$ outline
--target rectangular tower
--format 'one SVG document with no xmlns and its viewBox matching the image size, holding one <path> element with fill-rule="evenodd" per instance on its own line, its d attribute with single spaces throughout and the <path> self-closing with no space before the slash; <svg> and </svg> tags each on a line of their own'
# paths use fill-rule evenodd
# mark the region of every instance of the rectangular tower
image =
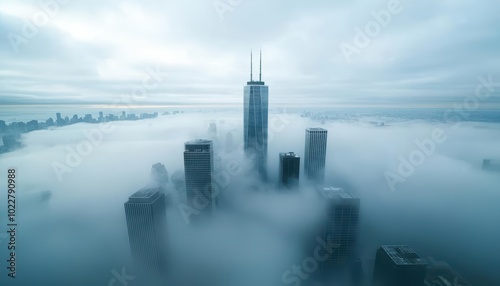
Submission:
<svg viewBox="0 0 500 286">
<path fill-rule="evenodd" d="M 327 130 L 322 128 L 306 128 L 304 162 L 305 175 L 308 180 L 321 184 L 324 180 L 325 172 L 326 152 L 327 144 Z"/>
<path fill-rule="evenodd" d="M 419 257 L 411 247 L 404 245 L 384 245 L 377 250 L 373 278 L 373 286 L 399 286 L 403 285 L 408 286 L 423 286 L 426 273 L 426 262 Z"/>
<path fill-rule="evenodd" d="M 213 197 L 212 175 L 214 167 L 213 156 L 213 141 L 200 139 L 198 140 L 190 141 L 185 143 L 184 160 L 187 204 L 191 207 L 201 212 L 199 214 L 211 215 L 215 205 L 215 201 Z"/>
<path fill-rule="evenodd" d="M 259 81 L 253 81 L 252 70 L 250 80 L 244 88 L 244 150 L 247 158 L 251 158 L 261 177 L 265 179 L 267 178 L 267 161 L 268 139 L 268 96 L 269 90 L 261 78 L 261 73 L 259 76 Z"/>
<path fill-rule="evenodd" d="M 352 260 L 354 256 L 358 233 L 358 223 L 360 203 L 360 199 L 340 188 L 328 187 L 319 189 L 321 197 L 326 200 L 327 206 L 327 210 L 325 219 L 325 223 L 321 231 L 321 235 L 324 241 L 327 242 L 332 249 L 332 252 L 326 261 L 322 270 L 328 272 L 333 266 L 340 265 L 344 265 Z"/>
<path fill-rule="evenodd" d="M 140 269 L 152 272 L 160 273 L 165 270 L 166 235 L 166 214 L 165 199 L 159 188 L 151 188 L 147 187 L 138 191 L 128 198 L 130 199 L 124 204 L 131 252 L 135 262 Z"/>
<path fill-rule="evenodd" d="M 291 151 L 287 153 L 280 153 L 279 156 L 280 160 L 279 167 L 279 183 L 280 187 L 289 188 L 287 189 L 297 188 L 299 184 L 300 164 L 300 157 Z"/>
</svg>

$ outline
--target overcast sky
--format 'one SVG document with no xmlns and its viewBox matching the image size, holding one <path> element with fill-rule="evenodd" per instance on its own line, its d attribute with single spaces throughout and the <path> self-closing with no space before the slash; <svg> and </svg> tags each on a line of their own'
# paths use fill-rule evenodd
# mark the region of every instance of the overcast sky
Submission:
<svg viewBox="0 0 500 286">
<path fill-rule="evenodd" d="M 498 67 L 500 63 L 498 1 L 402 0 L 396 5 L 389 0 L 355 1 L 226 0 L 140 1 L 59 0 L 58 5 L 43 9 L 38 1 L 0 1 L 0 104 L 108 103 L 141 89 L 148 70 L 160 70 L 159 83 L 147 80 L 148 87 L 140 104 L 187 104 L 208 102 L 239 105 L 242 97 L 242 87 L 249 78 L 249 49 L 255 50 L 254 75 L 258 74 L 258 49 L 263 49 L 263 78 L 270 87 L 271 103 L 290 101 L 337 105 L 344 104 L 424 105 L 459 101 L 473 93 L 480 75 L 492 74 L 494 79 L 499 79 Z M 367 45 L 356 45 L 357 28 L 369 32 Z M 373 13 L 389 15 L 374 25 Z M 341 47 L 352 47 L 348 56 Z M 55 0 L 42 0 L 41 3 L 55 3 Z M 498 97 L 491 97 L 490 102 L 498 102 Z"/>
</svg>

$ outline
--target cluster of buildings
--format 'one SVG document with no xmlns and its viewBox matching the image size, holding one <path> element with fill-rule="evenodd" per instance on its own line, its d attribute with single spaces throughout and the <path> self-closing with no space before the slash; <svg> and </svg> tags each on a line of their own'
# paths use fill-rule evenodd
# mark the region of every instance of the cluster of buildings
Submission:
<svg viewBox="0 0 500 286">
<path fill-rule="evenodd" d="M 78 123 L 96 123 L 112 121 L 127 120 L 138 120 L 151 118 L 155 118 L 158 116 L 158 112 L 150 113 L 143 113 L 139 115 L 131 114 L 127 114 L 123 110 L 121 116 L 110 114 L 104 117 L 103 112 L 99 112 L 99 118 L 93 118 L 91 114 L 87 114 L 83 117 L 80 117 L 76 114 L 69 118 L 68 116 L 62 117 L 61 113 L 56 113 L 56 118 L 55 122 L 52 117 L 43 122 L 40 122 L 36 120 L 32 120 L 28 122 L 13 122 L 9 124 L 2 120 L 0 120 L 0 134 L 2 137 L 3 144 L 0 148 L 0 154 L 12 151 L 23 146 L 19 142 L 21 134 L 27 133 L 33 131 L 46 129 L 50 127 L 71 125 Z"/>
<path fill-rule="evenodd" d="M 309 128 L 305 130 L 304 173 L 307 181 L 314 185 L 318 196 L 326 205 L 323 219 L 316 232 L 311 234 L 312 240 L 319 241 L 328 252 L 327 256 L 319 256 L 317 263 L 320 277 L 327 277 L 339 267 L 356 264 L 360 199 L 341 188 L 324 187 L 327 140 L 328 130 L 321 128 Z M 166 252 L 165 232 L 167 227 L 165 223 L 166 209 L 162 187 L 153 186 L 140 190 L 131 196 L 125 204 L 125 212 L 132 255 L 139 268 L 160 271 L 164 271 Z M 373 275 L 371 281 L 373 286 L 465 286 L 470 285 L 448 266 L 420 258 L 410 246 L 398 245 L 384 245 L 377 249 Z M 250 80 L 244 88 L 244 149 L 247 160 L 253 163 L 253 167 L 262 180 L 267 180 L 268 135 L 268 88 L 262 80 L 260 71 L 258 81 L 254 81 L 252 71 Z M 212 176 L 214 170 L 213 141 L 200 139 L 186 142 L 184 146 L 184 168 L 186 195 L 186 200 L 189 207 L 198 211 L 201 217 L 211 217 L 218 203 L 214 194 Z M 279 156 L 279 188 L 286 190 L 298 189 L 301 170 L 300 156 L 293 152 L 281 152 Z M 157 164 L 153 166 L 154 174 L 166 174 L 163 165 Z M 209 200 L 199 200 L 202 196 Z M 360 271 L 355 275 L 363 275 Z"/>
</svg>

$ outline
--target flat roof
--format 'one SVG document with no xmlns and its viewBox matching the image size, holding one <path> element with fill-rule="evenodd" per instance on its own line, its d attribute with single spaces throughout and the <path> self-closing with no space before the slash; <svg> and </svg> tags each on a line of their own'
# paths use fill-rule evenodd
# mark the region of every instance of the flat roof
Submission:
<svg viewBox="0 0 500 286">
<path fill-rule="evenodd" d="M 324 187 L 320 189 L 321 194 L 324 196 L 328 199 L 337 199 L 335 198 L 342 199 L 358 199 L 357 197 L 346 191 L 342 188 L 334 187 Z"/>
<path fill-rule="evenodd" d="M 197 139 L 195 140 L 188 141 L 184 144 L 211 144 L 212 142 L 211 140 L 205 139 Z"/>
<path fill-rule="evenodd" d="M 322 128 L 307 128 L 306 131 L 328 131 L 326 129 Z"/>
<path fill-rule="evenodd" d="M 132 202 L 141 202 L 152 201 L 157 197 L 158 197 L 162 190 L 160 187 L 152 187 L 148 186 L 142 188 L 129 197 L 129 201 Z"/>
<path fill-rule="evenodd" d="M 382 245 L 381 248 L 383 249 L 396 265 L 428 265 L 422 258 L 420 258 L 412 248 L 406 245 Z"/>
<path fill-rule="evenodd" d="M 299 156 L 293 152 L 286 152 L 288 153 L 282 152 L 284 153 L 280 153 L 280 156 L 289 157 L 291 157 L 298 158 Z"/>
</svg>

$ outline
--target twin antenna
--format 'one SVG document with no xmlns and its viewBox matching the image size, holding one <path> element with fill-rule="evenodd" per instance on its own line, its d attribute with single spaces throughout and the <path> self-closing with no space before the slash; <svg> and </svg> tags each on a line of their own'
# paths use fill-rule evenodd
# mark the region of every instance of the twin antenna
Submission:
<svg viewBox="0 0 500 286">
<path fill-rule="evenodd" d="M 262 80 L 262 52 L 260 49 L 260 59 L 259 76 L 259 82 L 263 81 Z M 251 64 L 250 81 L 253 82 L 253 53 L 251 50 Z"/>
</svg>

